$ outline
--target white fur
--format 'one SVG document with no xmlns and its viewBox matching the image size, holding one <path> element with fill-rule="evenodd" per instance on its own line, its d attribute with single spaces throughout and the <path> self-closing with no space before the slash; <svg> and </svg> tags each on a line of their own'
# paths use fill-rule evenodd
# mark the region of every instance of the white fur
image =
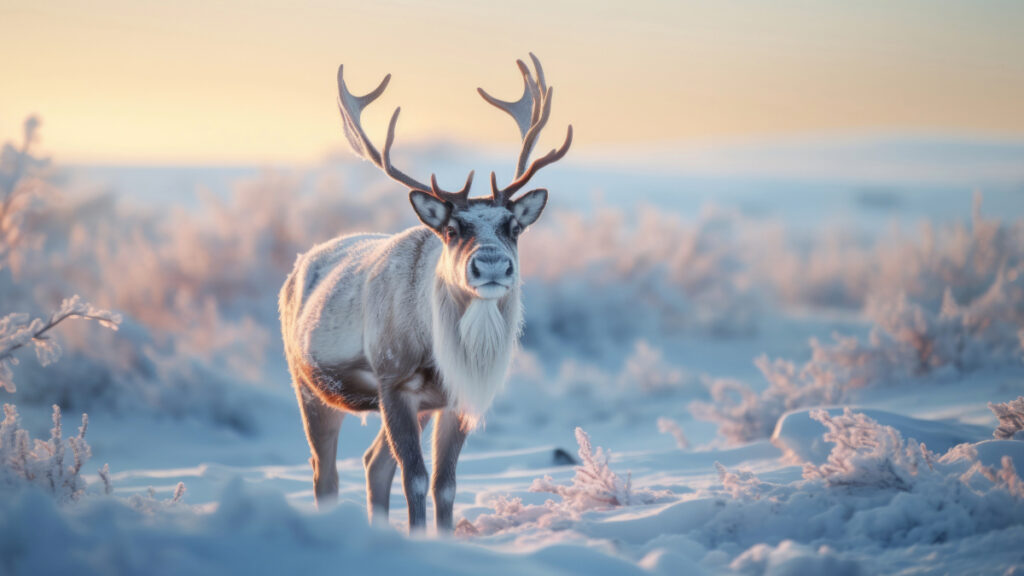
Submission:
<svg viewBox="0 0 1024 576">
<path fill-rule="evenodd" d="M 417 214 L 424 223 L 430 227 L 437 229 L 445 220 L 450 212 L 443 202 L 434 197 L 422 192 L 416 191 L 410 192 L 410 199 Z"/>
<path fill-rule="evenodd" d="M 545 206 L 547 201 L 547 191 L 544 189 L 538 189 L 530 192 L 520 198 L 513 203 L 511 207 L 513 214 L 523 227 L 528 226 L 535 222 L 539 217 Z"/>
<path fill-rule="evenodd" d="M 439 492 L 437 496 L 440 501 L 445 502 L 453 502 L 456 494 L 456 490 L 454 486 L 449 485 L 442 488 Z"/>
<path fill-rule="evenodd" d="M 426 494 L 428 487 L 428 479 L 424 476 L 417 476 L 412 479 L 412 489 L 415 494 Z"/>
<path fill-rule="evenodd" d="M 300 285 L 295 304 L 300 308 L 292 313 L 297 314 L 294 337 L 303 358 L 310 364 L 329 365 L 347 360 L 361 352 L 364 346 L 363 331 L 352 329 L 351 322 L 357 302 L 351 298 L 338 297 L 357 290 L 361 278 L 342 273 L 373 257 L 380 249 L 380 243 L 388 239 L 388 235 L 374 234 L 359 234 L 342 237 L 316 246 L 306 254 L 298 257 L 293 275 L 297 276 Z M 315 276 L 321 280 L 306 286 L 309 276 Z"/>
<path fill-rule="evenodd" d="M 472 429 L 479 425 L 494 399 L 503 387 L 516 342 L 521 316 L 517 293 L 510 305 L 509 318 L 502 314 L 497 301 L 473 299 L 453 330 L 449 309 L 445 302 L 439 302 L 434 307 L 433 341 L 435 357 L 449 401 L 462 413 L 467 427 Z"/>
</svg>

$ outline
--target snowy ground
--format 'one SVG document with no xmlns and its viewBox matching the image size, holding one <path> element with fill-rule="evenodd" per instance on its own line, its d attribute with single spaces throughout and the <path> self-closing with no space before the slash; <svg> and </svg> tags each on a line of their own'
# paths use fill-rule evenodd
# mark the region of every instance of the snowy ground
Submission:
<svg viewBox="0 0 1024 576">
<path fill-rule="evenodd" d="M 121 205 L 165 207 L 176 186 L 207 183 L 212 201 L 183 200 L 184 212 L 137 220 L 145 255 L 99 251 L 109 220 L 72 203 L 77 218 L 93 222 L 44 250 L 88 252 L 89 264 L 127 287 L 110 292 L 59 255 L 48 260 L 84 296 L 127 315 L 117 336 L 87 325 L 68 332 L 65 359 L 40 371 L 26 356 L 13 400 L 33 437 L 46 438 L 52 402 L 61 403 L 69 431 L 82 411 L 90 412 L 88 493 L 77 503 L 59 506 L 38 490 L 11 489 L 0 494 L 0 573 L 276 574 L 321 569 L 473 574 L 866 574 L 895 573 L 1012 574 L 1024 569 L 1024 488 L 1012 468 L 1024 471 L 1024 441 L 992 439 L 998 421 L 986 404 L 1024 396 L 1024 195 L 1018 175 L 997 171 L 973 220 L 971 176 L 908 185 L 909 176 L 787 175 L 728 177 L 650 169 L 637 180 L 624 167 L 601 170 L 582 162 L 565 168 L 545 184 L 570 188 L 523 245 L 528 329 L 511 381 L 481 430 L 470 437 L 459 463 L 455 536 L 407 536 L 400 483 L 392 491 L 392 530 L 367 527 L 361 456 L 380 426 L 379 417 L 348 416 L 341 431 L 339 505 L 316 511 L 306 445 L 277 337 L 272 299 L 295 248 L 355 228 L 401 229 L 410 216 L 394 190 L 322 209 L 340 218 L 309 222 L 320 186 L 356 187 L 375 178 L 361 166 L 334 164 L 298 176 L 262 175 L 236 167 L 220 172 L 81 170 L 75 178 L 149 188 L 150 194 L 117 189 Z M 281 217 L 278 196 L 313 190 L 306 204 Z M 109 463 L 115 498 L 104 497 L 96 467 Z M 289 244 L 259 231 L 275 223 L 290 231 Z M 228 180 L 256 177 L 231 199 Z M 584 481 L 564 454 L 571 455 L 596 477 Z M 153 287 L 173 276 L 178 295 Z M 96 337 L 115 353 L 90 353 Z M 170 502 L 179 481 L 187 488 L 179 502 Z M 31 302 L 7 279 L 7 293 Z M 146 342 L 116 348 L 117 337 Z M 21 278 L 41 272 L 25 264 Z"/>
</svg>

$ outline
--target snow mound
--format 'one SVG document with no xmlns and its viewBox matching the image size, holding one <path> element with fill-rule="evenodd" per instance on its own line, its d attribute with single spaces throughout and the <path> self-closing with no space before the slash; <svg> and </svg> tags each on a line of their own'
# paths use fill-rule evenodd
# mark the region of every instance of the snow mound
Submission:
<svg viewBox="0 0 1024 576">
<path fill-rule="evenodd" d="M 612 562 L 616 573 L 629 573 L 633 566 L 583 547 L 550 548 L 532 555 L 502 554 L 445 540 L 408 539 L 395 531 L 367 526 L 364 507 L 349 502 L 322 513 L 301 513 L 290 506 L 279 492 L 256 493 L 239 479 L 226 486 L 217 509 L 210 514 L 184 505 L 142 511 L 116 498 L 85 499 L 72 513 L 63 513 L 49 496 L 37 490 L 25 490 L 0 499 L 0 561 L 4 574 L 84 574 L 214 575 L 224 573 L 262 575 L 349 572 L 383 574 L 566 574 L 574 572 L 573 566 L 600 566 Z"/>
<path fill-rule="evenodd" d="M 933 452 L 944 453 L 961 443 L 974 443 L 991 437 L 991 431 L 984 427 L 955 422 L 922 420 L 881 410 L 866 409 L 856 411 L 884 426 L 894 428 L 905 438 L 912 438 L 925 445 Z M 816 409 L 802 409 L 788 412 L 779 419 L 771 438 L 772 443 L 782 450 L 790 461 L 820 465 L 825 463 L 835 444 L 825 439 L 826 425 L 812 416 Z M 836 407 L 823 410 L 830 416 L 840 416 L 845 409 Z"/>
<path fill-rule="evenodd" d="M 777 546 L 759 544 L 749 549 L 730 564 L 730 568 L 740 575 L 798 576 L 808 574 L 828 574 L 832 576 L 857 576 L 864 573 L 856 562 L 838 558 L 834 551 L 826 545 L 816 549 L 787 539 Z"/>
<path fill-rule="evenodd" d="M 975 452 L 979 462 L 984 466 L 995 467 L 1000 466 L 1003 457 L 1010 457 L 1018 469 L 1024 470 L 1024 442 L 1019 441 L 1001 440 L 987 440 L 970 446 Z"/>
</svg>

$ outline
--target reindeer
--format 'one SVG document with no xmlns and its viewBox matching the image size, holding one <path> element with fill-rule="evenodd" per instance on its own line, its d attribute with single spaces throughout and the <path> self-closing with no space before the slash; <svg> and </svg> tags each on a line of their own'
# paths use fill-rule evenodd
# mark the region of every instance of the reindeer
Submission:
<svg viewBox="0 0 1024 576">
<path fill-rule="evenodd" d="M 386 90 L 390 74 L 370 94 L 354 96 L 345 85 L 342 65 L 338 70 L 339 106 L 347 138 L 355 152 L 410 189 L 409 200 L 422 225 L 394 235 L 360 234 L 343 236 L 316 246 L 299 256 L 280 293 L 279 303 L 285 351 L 311 451 L 315 497 L 318 507 L 338 496 L 337 441 L 345 413 L 380 411 L 383 426 L 363 458 L 369 521 L 387 523 L 391 487 L 397 464 L 401 468 L 410 532 L 425 528 L 428 477 L 420 445 L 422 426 L 434 413 L 432 493 L 437 531 L 452 530 L 456 464 L 467 434 L 475 428 L 502 387 L 523 326 L 517 245 L 520 234 L 540 217 L 549 196 L 543 187 L 513 198 L 540 169 L 563 158 L 573 141 L 571 124 L 562 145 L 528 164 L 531 152 L 550 115 L 553 91 L 546 83 L 540 61 L 531 53 L 534 70 L 517 60 L 524 83 L 523 97 L 514 102 L 501 101 L 478 89 L 484 100 L 513 117 L 522 139 L 513 182 L 499 189 L 494 172 L 490 173 L 491 196 L 469 198 L 474 172 L 470 172 L 461 191 L 443 191 L 432 174 L 429 187 L 392 165 L 390 155 L 400 108 L 391 117 L 383 150 L 379 152 L 361 127 L 361 112 Z"/>
</svg>

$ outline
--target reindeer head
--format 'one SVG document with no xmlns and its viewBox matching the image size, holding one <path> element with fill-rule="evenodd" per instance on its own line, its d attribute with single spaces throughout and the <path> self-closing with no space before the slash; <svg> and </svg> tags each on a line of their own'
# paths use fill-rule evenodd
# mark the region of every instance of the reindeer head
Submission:
<svg viewBox="0 0 1024 576">
<path fill-rule="evenodd" d="M 535 76 L 521 60 L 516 61 L 524 80 L 524 94 L 515 103 L 499 100 L 478 89 L 483 99 L 514 117 L 521 134 L 522 142 L 514 179 L 508 186 L 499 189 L 494 171 L 490 174 L 491 196 L 469 198 L 474 172 L 470 173 L 463 188 L 455 193 L 440 189 L 433 174 L 428 187 L 394 167 L 390 161 L 390 152 L 400 108 L 396 109 L 391 118 L 383 153 L 379 153 L 360 126 L 361 111 L 382 94 L 391 78 L 388 74 L 374 91 L 357 98 L 348 91 L 343 79 L 343 66 L 338 69 L 339 104 L 347 137 L 356 153 L 374 163 L 390 177 L 410 188 L 410 201 L 419 219 L 441 239 L 444 247 L 437 272 L 449 286 L 460 289 L 472 298 L 493 299 L 502 297 L 518 284 L 518 260 L 517 241 L 522 231 L 538 219 L 547 203 L 547 189 L 535 189 L 514 198 L 539 169 L 560 159 L 567 153 L 572 141 L 572 126 L 568 127 L 566 138 L 562 146 L 527 165 L 531 151 L 550 114 L 553 88 L 547 86 L 539 60 L 531 53 Z"/>
</svg>

